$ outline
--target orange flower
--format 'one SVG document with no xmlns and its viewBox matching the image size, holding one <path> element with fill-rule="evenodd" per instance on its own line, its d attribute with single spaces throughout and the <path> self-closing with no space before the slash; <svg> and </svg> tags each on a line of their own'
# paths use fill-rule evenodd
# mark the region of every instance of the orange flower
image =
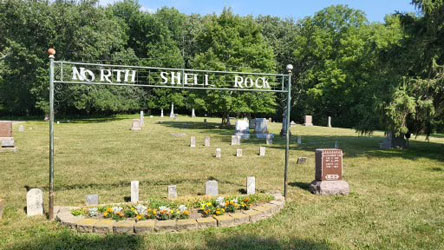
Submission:
<svg viewBox="0 0 444 250">
<path fill-rule="evenodd" d="M 189 216 L 190 214 L 191 213 L 187 210 L 183 212 L 184 215 Z"/>
</svg>

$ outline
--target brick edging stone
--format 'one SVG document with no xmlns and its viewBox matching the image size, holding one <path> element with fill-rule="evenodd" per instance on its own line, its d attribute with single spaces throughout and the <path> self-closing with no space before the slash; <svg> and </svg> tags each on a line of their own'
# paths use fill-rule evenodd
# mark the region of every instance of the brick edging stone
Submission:
<svg viewBox="0 0 444 250">
<path fill-rule="evenodd" d="M 250 209 L 234 213 L 227 213 L 220 216 L 208 217 L 204 217 L 196 219 L 166 220 L 145 220 L 136 222 L 132 220 L 119 221 L 115 221 L 107 219 L 100 219 L 77 217 L 71 214 L 72 209 L 78 209 L 78 207 L 55 207 L 56 218 L 61 224 L 69 228 L 84 233 L 113 234 L 135 234 L 156 233 L 179 232 L 219 227 L 230 227 L 252 223 L 269 218 L 276 214 L 284 208 L 285 202 L 284 198 L 280 192 L 272 193 L 274 200 L 260 205 L 254 206 Z"/>
</svg>

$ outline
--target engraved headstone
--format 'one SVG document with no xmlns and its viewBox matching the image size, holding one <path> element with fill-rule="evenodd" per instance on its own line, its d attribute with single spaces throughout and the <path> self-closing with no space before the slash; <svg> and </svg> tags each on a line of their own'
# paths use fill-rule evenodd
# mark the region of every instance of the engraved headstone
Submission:
<svg viewBox="0 0 444 250">
<path fill-rule="evenodd" d="M 237 149 L 236 154 L 237 157 L 242 157 L 242 149 Z"/>
<path fill-rule="evenodd" d="M 20 132 L 24 132 L 25 131 L 25 127 L 22 125 L 20 125 L 18 131 Z"/>
<path fill-rule="evenodd" d="M 240 136 L 243 139 L 249 139 L 250 137 L 249 123 L 248 120 L 237 120 L 236 123 L 236 131 L 235 135 L 236 135 Z"/>
<path fill-rule="evenodd" d="M 144 111 L 140 111 L 140 120 L 139 118 L 140 122 L 140 127 L 143 127 L 144 125 Z"/>
<path fill-rule="evenodd" d="M 266 144 L 269 145 L 273 144 L 273 139 L 274 135 L 272 134 L 267 134 L 266 137 Z"/>
<path fill-rule="evenodd" d="M 131 202 L 133 203 L 137 203 L 139 200 L 139 181 L 131 181 Z"/>
<path fill-rule="evenodd" d="M 221 158 L 221 149 L 220 148 L 216 148 L 216 158 Z"/>
<path fill-rule="evenodd" d="M 263 118 L 256 118 L 255 121 L 255 129 L 256 137 L 260 139 L 265 139 L 267 134 L 268 134 L 268 123 L 267 119 Z"/>
<path fill-rule="evenodd" d="M 332 127 L 331 122 L 331 116 L 328 116 L 328 127 Z"/>
<path fill-rule="evenodd" d="M 169 185 L 168 188 L 168 199 L 176 199 L 177 197 L 177 189 L 176 185 Z"/>
<path fill-rule="evenodd" d="M 312 120 L 312 116 L 310 115 L 306 115 L 305 117 L 305 121 L 304 126 L 313 126 Z"/>
<path fill-rule="evenodd" d="M 34 189 L 30 189 L 27 193 L 27 216 L 30 216 L 43 215 L 43 192 L 41 189 L 33 188 Z"/>
<path fill-rule="evenodd" d="M 196 146 L 196 137 L 195 136 L 191 136 L 190 145 L 191 148 L 195 148 Z"/>
<path fill-rule="evenodd" d="M 209 136 L 207 136 L 206 138 L 205 136 L 204 146 L 206 147 L 210 147 L 210 140 L 211 140 Z"/>
<path fill-rule="evenodd" d="M 266 153 L 266 148 L 264 147 L 260 147 L 260 150 L 259 155 L 262 157 L 264 157 Z"/>
<path fill-rule="evenodd" d="M 241 144 L 240 139 L 241 137 L 237 135 L 234 135 L 232 136 L 231 145 L 239 145 Z"/>
<path fill-rule="evenodd" d="M 192 117 L 195 118 L 196 117 L 195 113 L 195 109 L 193 107 L 192 110 Z"/>
<path fill-rule="evenodd" d="M 87 195 L 86 198 L 86 205 L 89 206 L 94 206 L 99 205 L 99 195 L 97 194 L 93 194 L 91 195 Z"/>
<path fill-rule="evenodd" d="M 250 119 L 249 122 L 249 129 L 255 129 L 255 121 L 256 123 L 255 119 Z"/>
<path fill-rule="evenodd" d="M 139 119 L 133 119 L 132 126 L 131 130 L 134 131 L 139 131 L 141 130 L 140 121 Z"/>
<path fill-rule="evenodd" d="M 215 180 L 210 180 L 206 182 L 206 195 L 209 196 L 217 196 L 219 195 L 218 190 L 218 182 Z"/>
<path fill-rule="evenodd" d="M 252 195 L 255 194 L 255 177 L 253 176 L 248 176 L 247 178 L 247 182 L 246 187 L 247 193 L 248 195 Z"/>
<path fill-rule="evenodd" d="M 342 180 L 343 170 L 343 153 L 341 149 L 317 149 L 315 154 L 316 158 L 316 164 L 315 179 L 310 185 L 310 190 L 312 193 L 324 195 L 331 195 L 340 194 L 345 195 L 349 194 L 349 187 L 348 183 Z"/>
<path fill-rule="evenodd" d="M 3 137 L 12 137 L 12 122 L 0 122 L 0 138 Z"/>
</svg>

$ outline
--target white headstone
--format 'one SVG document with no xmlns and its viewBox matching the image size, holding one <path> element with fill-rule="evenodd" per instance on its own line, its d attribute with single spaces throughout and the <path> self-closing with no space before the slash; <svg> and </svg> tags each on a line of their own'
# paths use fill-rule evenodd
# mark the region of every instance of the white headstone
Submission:
<svg viewBox="0 0 444 250">
<path fill-rule="evenodd" d="M 27 216 L 30 216 L 43 215 L 43 191 L 40 189 L 35 188 L 30 190 L 27 193 Z"/>
<path fill-rule="evenodd" d="M 247 194 L 250 195 L 255 194 L 255 178 L 254 176 L 250 176 L 248 177 L 247 178 L 247 186 L 246 184 Z"/>
<path fill-rule="evenodd" d="M 271 145 L 273 142 L 273 137 L 275 137 L 271 134 L 267 134 L 266 137 L 266 143 L 267 145 Z"/>
<path fill-rule="evenodd" d="M 140 121 L 139 119 L 133 119 L 132 126 L 131 130 L 135 131 L 139 131 L 141 130 Z"/>
<path fill-rule="evenodd" d="M 262 157 L 264 157 L 266 152 L 266 148 L 264 147 L 260 147 L 260 150 L 259 155 Z"/>
<path fill-rule="evenodd" d="M 297 144 L 300 145 L 302 144 L 302 140 L 301 136 L 298 136 L 297 140 Z"/>
<path fill-rule="evenodd" d="M 241 144 L 240 139 L 241 137 L 237 135 L 234 135 L 232 136 L 231 145 L 239 145 Z"/>
<path fill-rule="evenodd" d="M 144 111 L 140 111 L 140 126 L 143 127 L 144 125 Z"/>
<path fill-rule="evenodd" d="M 164 117 L 164 111 L 162 107 L 161 109 L 161 113 L 160 117 Z"/>
<path fill-rule="evenodd" d="M 196 137 L 195 136 L 191 136 L 190 146 L 191 148 L 195 148 L 196 146 Z"/>
<path fill-rule="evenodd" d="M 172 103 L 171 106 L 170 118 L 175 118 L 174 107 L 174 103 Z"/>
<path fill-rule="evenodd" d="M 86 205 L 89 206 L 94 206 L 99 205 L 99 195 L 97 194 L 93 194 L 91 195 L 87 195 L 86 198 Z"/>
<path fill-rule="evenodd" d="M 236 154 L 237 157 L 242 157 L 242 149 L 237 149 Z"/>
<path fill-rule="evenodd" d="M 20 132 L 24 132 L 25 131 L 25 127 L 22 125 L 20 125 L 18 131 Z"/>
<path fill-rule="evenodd" d="M 137 203 L 139 200 L 139 181 L 131 181 L 131 202 L 133 203 Z"/>
<path fill-rule="evenodd" d="M 205 137 L 204 147 L 205 146 L 206 147 L 210 147 L 210 137 L 209 136 Z"/>
<path fill-rule="evenodd" d="M 249 123 L 248 120 L 237 120 L 236 123 L 236 131 L 235 135 L 237 135 L 239 136 L 243 139 L 249 139 L 250 135 L 249 127 Z"/>
<path fill-rule="evenodd" d="M 0 146 L 3 148 L 14 148 L 15 146 L 15 141 L 13 137 L 3 137 L 0 142 L 1 142 L 1 145 Z"/>
<path fill-rule="evenodd" d="M 176 199 L 177 197 L 177 189 L 176 185 L 169 185 L 168 188 L 168 199 Z"/>
<path fill-rule="evenodd" d="M 215 180 L 210 180 L 206 182 L 206 195 L 209 196 L 217 196 L 219 195 L 218 190 L 218 182 Z"/>
<path fill-rule="evenodd" d="M 220 148 L 216 148 L 216 158 L 221 158 L 221 149 Z"/>
<path fill-rule="evenodd" d="M 260 139 L 264 139 L 266 138 L 266 134 L 268 134 L 268 123 L 267 119 L 263 118 L 256 118 L 255 121 L 255 129 L 256 137 Z"/>
<path fill-rule="evenodd" d="M 192 110 L 192 117 L 195 118 L 196 117 L 195 113 L 195 109 L 193 107 Z"/>
<path fill-rule="evenodd" d="M 328 127 L 332 127 L 331 122 L 331 116 L 328 116 Z"/>
<path fill-rule="evenodd" d="M 304 126 L 313 126 L 312 120 L 312 116 L 310 115 L 306 115 L 305 118 Z"/>
</svg>

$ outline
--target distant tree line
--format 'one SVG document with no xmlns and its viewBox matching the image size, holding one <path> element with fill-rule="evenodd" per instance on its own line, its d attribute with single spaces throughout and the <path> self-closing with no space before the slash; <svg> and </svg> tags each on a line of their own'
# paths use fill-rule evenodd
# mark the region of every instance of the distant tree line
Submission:
<svg viewBox="0 0 444 250">
<path fill-rule="evenodd" d="M 144 12 L 136 0 L 127 0 L 103 7 L 95 0 L 41 0 L 1 0 L 0 5 L 0 115 L 40 115 L 48 112 L 48 88 L 49 82 L 47 49 L 52 46 L 57 50 L 56 59 L 62 60 L 165 67 L 254 72 L 285 73 L 286 64 L 294 64 L 292 107 L 292 120 L 302 122 L 304 114 L 312 114 L 316 124 L 324 125 L 331 115 L 335 126 L 354 128 L 365 133 L 380 129 L 394 132 L 398 137 L 407 134 L 427 134 L 444 129 L 444 0 L 412 0 L 420 14 L 396 13 L 386 16 L 384 23 L 369 22 L 363 12 L 343 5 L 331 6 L 301 20 L 285 19 L 270 16 L 240 17 L 227 8 L 219 15 L 185 15 L 173 8 L 162 8 L 154 13 Z M 172 102 L 183 111 L 195 108 L 198 114 L 216 114 L 225 118 L 231 116 L 269 116 L 282 120 L 285 96 L 267 93 L 244 93 L 209 91 L 192 91 L 102 86 L 61 85 L 56 90 L 56 110 L 58 115 L 87 114 L 112 114 L 133 112 L 142 109 L 157 112 L 162 108 L 167 109 Z"/>
</svg>

